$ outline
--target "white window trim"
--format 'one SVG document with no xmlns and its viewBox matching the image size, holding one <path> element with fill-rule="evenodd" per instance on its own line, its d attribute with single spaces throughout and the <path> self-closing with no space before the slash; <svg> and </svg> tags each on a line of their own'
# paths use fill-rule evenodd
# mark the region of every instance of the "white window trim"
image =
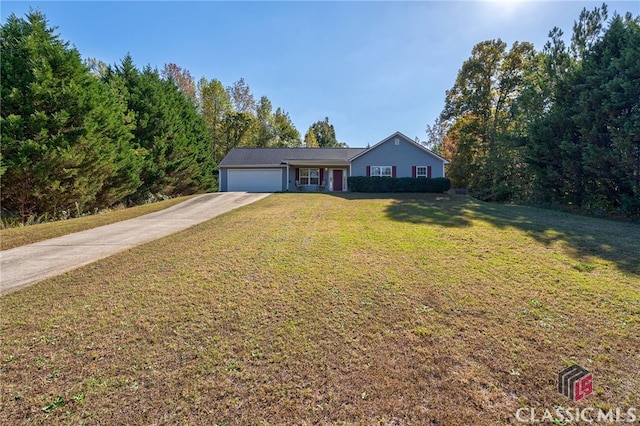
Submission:
<svg viewBox="0 0 640 426">
<path fill-rule="evenodd" d="M 416 178 L 427 178 L 428 176 L 428 166 L 416 166 Z M 424 174 L 419 173 L 419 169 L 420 169 L 423 168 L 424 170 Z"/>
<path fill-rule="evenodd" d="M 393 171 L 392 166 L 370 166 L 370 176 L 381 177 L 392 177 L 393 175 Z M 376 168 L 380 169 L 378 174 L 374 174 L 374 169 Z M 383 169 L 387 170 L 388 169 L 389 174 L 386 174 L 382 173 Z"/>
<path fill-rule="evenodd" d="M 320 181 L 320 168 L 300 168 L 299 177 L 299 185 L 319 185 Z M 312 175 L 314 170 L 316 172 L 316 176 L 314 178 Z M 312 179 L 318 180 L 314 183 L 312 183 Z"/>
</svg>

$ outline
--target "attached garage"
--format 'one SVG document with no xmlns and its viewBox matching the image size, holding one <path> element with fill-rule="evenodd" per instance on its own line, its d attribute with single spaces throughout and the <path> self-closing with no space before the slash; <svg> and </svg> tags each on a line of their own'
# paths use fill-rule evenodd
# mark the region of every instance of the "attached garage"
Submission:
<svg viewBox="0 0 640 426">
<path fill-rule="evenodd" d="M 283 173 L 281 168 L 274 169 L 227 169 L 227 191 L 232 192 L 275 192 L 283 190 Z"/>
</svg>

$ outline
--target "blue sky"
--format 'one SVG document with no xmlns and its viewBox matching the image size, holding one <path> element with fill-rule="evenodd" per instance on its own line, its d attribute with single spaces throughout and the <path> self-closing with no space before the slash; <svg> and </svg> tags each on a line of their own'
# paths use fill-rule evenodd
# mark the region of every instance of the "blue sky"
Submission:
<svg viewBox="0 0 640 426">
<path fill-rule="evenodd" d="M 503 1 L 343 2 L 177 2 L 127 1 L 97 2 L 83 1 L 53 2 L 3 1 L 0 6 L 3 25 L 11 12 L 23 17 L 31 7 L 40 9 L 47 17 L 51 26 L 56 26 L 62 39 L 74 45 L 85 58 L 93 57 L 110 64 L 117 63 L 129 52 L 138 67 L 148 65 L 159 68 L 172 62 L 190 71 L 194 78 L 219 79 L 226 87 L 242 77 L 249 85 L 256 99 L 265 94 L 275 106 L 287 110 L 302 136 L 313 122 L 327 117 L 335 127 L 338 139 L 353 147 L 372 145 L 398 130 L 410 137 L 426 138 L 425 129 L 439 115 L 444 103 L 445 91 L 453 85 L 457 72 L 475 44 L 485 40 L 500 38 L 510 45 L 515 41 L 530 41 L 539 49 L 543 47 L 550 29 L 559 26 L 568 38 L 581 10 L 602 5 L 601 1 Z M 640 14 L 640 1 L 608 2 L 609 12 Z"/>
</svg>

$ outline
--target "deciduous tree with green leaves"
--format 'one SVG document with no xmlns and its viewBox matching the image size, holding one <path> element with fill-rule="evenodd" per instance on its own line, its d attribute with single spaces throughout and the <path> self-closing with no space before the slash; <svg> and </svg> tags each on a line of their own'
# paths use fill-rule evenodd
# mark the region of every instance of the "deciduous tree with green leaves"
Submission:
<svg viewBox="0 0 640 426">
<path fill-rule="evenodd" d="M 256 113 L 256 118 L 255 141 L 251 144 L 257 147 L 267 147 L 275 145 L 275 133 L 272 106 L 271 102 L 266 96 L 262 96 L 257 104 Z"/>
<path fill-rule="evenodd" d="M 302 145 L 300 133 L 296 128 L 288 114 L 280 108 L 277 108 L 273 117 L 273 126 L 275 139 L 273 145 L 275 147 L 299 147 Z"/>
<path fill-rule="evenodd" d="M 449 129 L 448 136 L 452 153 L 451 164 L 448 172 L 455 185 L 465 184 L 475 195 L 488 200 L 504 200 L 512 198 L 524 189 L 522 147 L 513 136 L 515 129 L 513 116 L 515 101 L 526 86 L 525 73 L 535 60 L 535 52 L 531 44 L 515 42 L 509 50 L 501 39 L 479 42 L 472 50 L 471 57 L 463 63 L 453 87 L 446 92 L 445 106 L 440 117 L 441 127 L 444 122 Z"/>
<path fill-rule="evenodd" d="M 227 116 L 232 112 L 233 108 L 232 102 L 228 92 L 220 81 L 216 79 L 207 80 L 204 76 L 198 81 L 197 88 L 197 95 L 199 112 L 203 118 L 209 134 L 210 144 L 213 160 L 217 164 L 223 159 L 227 152 L 225 129 L 224 123 Z"/>
</svg>

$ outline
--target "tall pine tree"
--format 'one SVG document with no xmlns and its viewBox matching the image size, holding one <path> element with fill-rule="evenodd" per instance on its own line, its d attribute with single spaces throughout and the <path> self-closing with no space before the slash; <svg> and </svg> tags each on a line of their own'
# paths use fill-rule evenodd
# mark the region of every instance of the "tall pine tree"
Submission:
<svg viewBox="0 0 640 426">
<path fill-rule="evenodd" d="M 1 122 L 2 132 L 1 147 L 3 176 L 1 193 L 3 210 L 16 211 L 25 219 L 32 215 L 78 213 L 98 206 L 106 191 L 124 195 L 132 189 L 129 183 L 110 179 L 118 174 L 122 159 L 132 154 L 127 147 L 130 135 L 126 126 L 127 119 L 117 99 L 109 89 L 92 76 L 82 62 L 79 53 L 56 35 L 43 14 L 32 10 L 24 19 L 11 15 L 0 30 L 1 44 L 2 101 Z"/>
<path fill-rule="evenodd" d="M 105 79 L 109 84 L 121 84 L 128 107 L 136 116 L 133 131 L 135 144 L 141 148 L 137 151 L 143 156 L 141 175 L 142 184 L 134 196 L 139 200 L 160 195 L 170 196 L 212 189 L 214 164 L 211 151 L 210 137 L 203 117 L 198 114 L 196 105 L 183 94 L 172 79 L 163 79 L 157 71 L 147 66 L 141 71 L 136 68 L 130 55 L 126 55 L 119 66 L 111 67 L 106 74 Z"/>
<path fill-rule="evenodd" d="M 640 35 L 638 18 L 614 16 L 608 28 L 603 27 L 607 12 L 597 8 L 591 12 L 584 10 L 574 28 L 573 47 L 563 55 L 573 54 L 574 61 L 568 73 L 553 86 L 552 105 L 547 113 L 531 125 L 528 157 L 535 180 L 534 191 L 535 200 L 557 204 L 588 213 L 640 216 L 640 93 Z"/>
</svg>

